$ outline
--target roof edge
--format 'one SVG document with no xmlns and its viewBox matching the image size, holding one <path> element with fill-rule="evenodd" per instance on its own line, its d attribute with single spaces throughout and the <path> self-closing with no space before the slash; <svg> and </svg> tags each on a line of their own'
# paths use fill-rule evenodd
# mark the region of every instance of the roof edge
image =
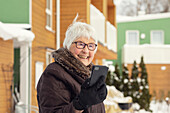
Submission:
<svg viewBox="0 0 170 113">
<path fill-rule="evenodd" d="M 136 16 L 131 17 L 129 16 L 119 16 L 118 14 L 117 19 L 117 23 L 131 22 L 140 21 L 150 20 L 157 19 L 170 18 L 170 13 L 160 13 L 158 14 L 151 14 Z M 120 19 L 121 18 L 123 19 Z"/>
</svg>

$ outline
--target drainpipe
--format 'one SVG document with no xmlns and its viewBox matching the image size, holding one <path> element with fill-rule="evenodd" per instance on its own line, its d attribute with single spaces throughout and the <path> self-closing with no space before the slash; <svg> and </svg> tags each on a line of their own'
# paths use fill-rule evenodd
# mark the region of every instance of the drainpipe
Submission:
<svg viewBox="0 0 170 113">
<path fill-rule="evenodd" d="M 56 3 L 56 11 L 57 15 L 56 20 L 56 49 L 59 49 L 60 47 L 60 0 L 57 0 Z"/>
</svg>

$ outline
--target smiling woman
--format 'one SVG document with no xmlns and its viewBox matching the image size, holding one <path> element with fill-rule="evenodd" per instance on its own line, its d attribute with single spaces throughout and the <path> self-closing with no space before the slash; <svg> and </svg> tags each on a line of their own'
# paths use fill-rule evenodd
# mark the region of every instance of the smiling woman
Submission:
<svg viewBox="0 0 170 113">
<path fill-rule="evenodd" d="M 92 67 L 92 61 L 97 50 L 97 40 L 95 35 L 95 31 L 93 27 L 87 24 L 82 22 L 78 22 L 74 21 L 68 28 L 65 35 L 66 36 L 63 44 L 63 48 L 58 49 L 57 51 L 53 52 L 53 56 L 56 62 L 49 64 L 43 73 L 38 83 L 37 90 L 37 98 L 39 106 L 40 113 L 97 113 L 105 113 L 105 110 L 103 102 L 106 99 L 107 91 L 105 83 L 104 78 L 99 78 L 97 82 L 93 85 L 89 87 L 89 79 Z"/>
</svg>

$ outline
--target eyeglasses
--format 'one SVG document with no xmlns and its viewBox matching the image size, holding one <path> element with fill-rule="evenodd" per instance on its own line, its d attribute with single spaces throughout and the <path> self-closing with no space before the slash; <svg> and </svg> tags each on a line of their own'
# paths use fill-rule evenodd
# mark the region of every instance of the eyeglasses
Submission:
<svg viewBox="0 0 170 113">
<path fill-rule="evenodd" d="M 87 46 L 90 51 L 94 51 L 96 49 L 97 45 L 98 44 L 93 43 L 89 43 L 87 44 L 80 41 L 76 41 L 78 42 L 72 42 L 76 44 L 76 48 L 80 49 L 84 49 L 86 45 L 87 45 Z"/>
</svg>

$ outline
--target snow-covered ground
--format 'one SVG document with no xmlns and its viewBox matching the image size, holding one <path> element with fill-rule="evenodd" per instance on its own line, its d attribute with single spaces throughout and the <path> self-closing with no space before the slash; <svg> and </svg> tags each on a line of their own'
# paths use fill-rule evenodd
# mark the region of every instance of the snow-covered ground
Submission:
<svg viewBox="0 0 170 113">
<path fill-rule="evenodd" d="M 150 109 L 154 112 L 152 113 L 170 113 L 170 103 L 168 103 L 165 101 L 161 102 L 155 101 L 151 101 L 150 105 Z"/>
<path fill-rule="evenodd" d="M 113 86 L 107 86 L 108 92 L 107 98 L 106 98 L 104 102 L 106 111 L 108 113 L 170 113 L 170 98 L 168 97 L 164 100 L 160 101 L 153 99 L 150 103 L 150 110 L 152 110 L 152 112 L 146 111 L 144 109 L 140 109 L 140 105 L 136 103 L 133 103 L 131 108 L 127 111 L 128 110 L 124 111 L 121 111 L 120 107 L 119 107 L 118 103 L 130 103 L 132 102 L 132 98 L 130 96 L 128 97 L 124 97 L 124 95 L 118 90 Z"/>
<path fill-rule="evenodd" d="M 170 113 L 170 103 L 168 103 L 165 101 L 160 102 L 158 101 L 152 100 L 150 104 L 150 108 L 152 111 L 153 112 L 149 112 L 144 110 L 143 109 L 138 111 L 134 111 L 134 113 Z"/>
</svg>

